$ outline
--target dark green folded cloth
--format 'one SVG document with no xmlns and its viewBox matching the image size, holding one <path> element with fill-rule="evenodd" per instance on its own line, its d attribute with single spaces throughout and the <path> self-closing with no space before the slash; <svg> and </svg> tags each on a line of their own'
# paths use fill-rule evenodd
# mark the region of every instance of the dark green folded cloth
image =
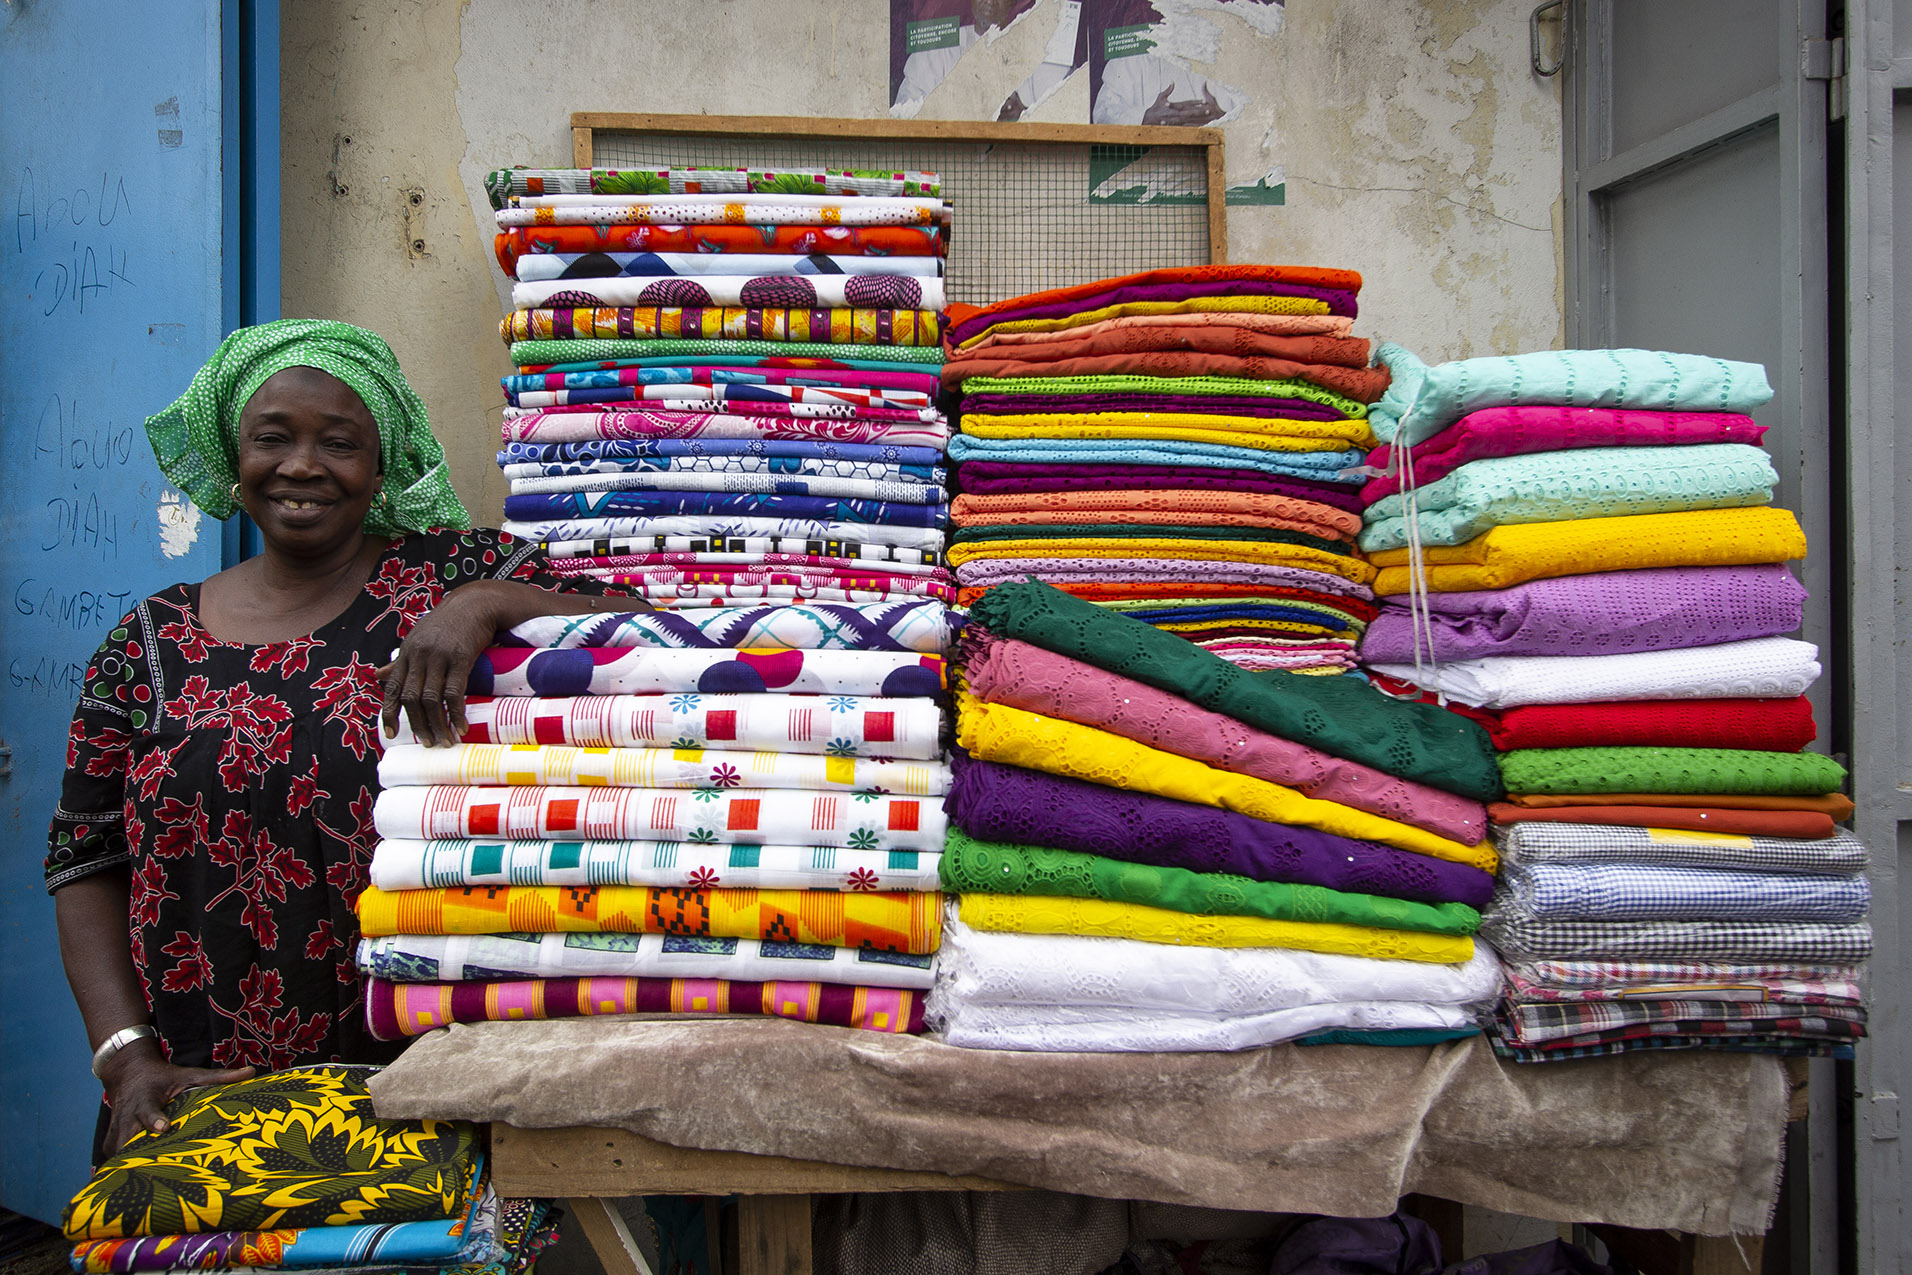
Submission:
<svg viewBox="0 0 1912 1275">
<path fill-rule="evenodd" d="M 1820 754 L 1727 749 L 1655 747 L 1585 747 L 1509 751 L 1499 758 L 1505 784 L 1511 793 L 1562 794 L 1637 793 L 1814 796 L 1838 792 L 1846 779 L 1846 768 Z"/>
</svg>

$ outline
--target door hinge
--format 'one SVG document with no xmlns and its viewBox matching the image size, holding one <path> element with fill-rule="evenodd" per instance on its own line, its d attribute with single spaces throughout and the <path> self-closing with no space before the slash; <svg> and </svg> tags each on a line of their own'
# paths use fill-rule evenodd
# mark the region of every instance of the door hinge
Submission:
<svg viewBox="0 0 1912 1275">
<path fill-rule="evenodd" d="M 1809 39 L 1803 42 L 1801 52 L 1801 74 L 1804 79 L 1828 82 L 1828 118 L 1835 121 L 1845 118 L 1847 112 L 1846 41 L 1842 36 L 1828 39 Z"/>
</svg>

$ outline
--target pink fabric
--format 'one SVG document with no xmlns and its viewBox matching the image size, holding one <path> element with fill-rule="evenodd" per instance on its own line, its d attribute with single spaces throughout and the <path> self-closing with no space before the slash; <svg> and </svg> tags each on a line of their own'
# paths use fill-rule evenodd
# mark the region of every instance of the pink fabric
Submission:
<svg viewBox="0 0 1912 1275">
<path fill-rule="evenodd" d="M 963 639 L 969 690 L 983 700 L 1099 728 L 1222 769 L 1292 787 L 1310 797 L 1335 802 L 1421 828 L 1470 846 L 1486 837 L 1487 815 L 1480 803 L 1373 769 L 1253 728 L 1164 691 L 1020 641 L 996 638 L 972 626 Z"/>
<path fill-rule="evenodd" d="M 1746 415 L 1544 405 L 1497 407 L 1472 412 L 1415 447 L 1412 453 L 1418 485 L 1426 486 L 1473 460 L 1549 451 L 1614 446 L 1692 445 L 1712 443 L 1760 443 L 1767 428 Z M 1367 505 L 1402 490 L 1398 475 L 1373 478 L 1360 492 Z M 1384 445 L 1369 453 L 1367 465 L 1382 470 L 1390 464 L 1394 448 Z"/>
<path fill-rule="evenodd" d="M 807 439 L 862 443 L 885 443 L 946 448 L 950 432 L 947 424 L 833 416 L 796 417 L 656 410 L 582 412 L 542 412 L 507 417 L 502 425 L 503 442 L 553 443 L 648 438 Z"/>
</svg>

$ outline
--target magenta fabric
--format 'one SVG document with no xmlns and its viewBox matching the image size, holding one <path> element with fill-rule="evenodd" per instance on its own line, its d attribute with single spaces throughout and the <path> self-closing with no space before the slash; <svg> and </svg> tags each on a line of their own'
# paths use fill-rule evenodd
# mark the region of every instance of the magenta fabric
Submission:
<svg viewBox="0 0 1912 1275">
<path fill-rule="evenodd" d="M 1388 774 L 1269 733 L 1190 702 L 1168 692 L 1021 641 L 998 638 L 971 625 L 962 639 L 969 690 L 980 699 L 1095 727 L 1210 766 L 1293 788 L 1312 798 L 1331 801 L 1414 826 L 1471 846 L 1487 836 L 1487 815 L 1482 803 Z"/>
<path fill-rule="evenodd" d="M 1318 421 L 1343 420 L 1344 414 L 1314 402 L 1299 399 L 1225 395 L 1172 395 L 1147 393 L 1047 395 L 980 393 L 963 395 L 960 406 L 964 414 L 1004 415 L 1057 413 L 1148 412 L 1203 414 Z"/>
<path fill-rule="evenodd" d="M 750 400 L 684 400 L 650 400 L 644 403 L 589 403 L 558 405 L 522 410 L 506 420 L 573 414 L 599 415 L 656 412 L 675 412 L 681 414 L 710 414 L 719 407 L 724 414 L 807 419 L 846 419 L 898 423 L 943 422 L 943 413 L 933 408 L 902 408 L 855 405 L 828 405 L 822 410 L 815 410 L 816 405 Z"/>
<path fill-rule="evenodd" d="M 1029 463 L 969 461 L 956 465 L 957 489 L 980 495 L 1030 494 L 1048 492 L 1119 489 L 1174 489 L 1242 491 L 1311 500 L 1350 512 L 1360 512 L 1363 507 L 1358 495 L 1347 486 L 1245 470 L 1189 466 Z"/>
<path fill-rule="evenodd" d="M 1767 429 L 1747 415 L 1545 405 L 1495 407 L 1472 412 L 1413 448 L 1416 482 L 1427 486 L 1473 460 L 1539 452 L 1613 446 L 1693 445 L 1711 443 L 1760 443 Z M 1360 492 L 1367 505 L 1402 489 L 1399 476 L 1373 478 Z M 1384 470 L 1394 451 L 1385 444 L 1370 453 L 1368 465 Z"/>
<path fill-rule="evenodd" d="M 1081 299 L 1041 304 L 971 317 L 953 326 L 947 339 L 956 346 L 992 327 L 1005 322 L 1060 319 L 1114 305 L 1138 302 L 1177 302 L 1209 297 L 1286 296 L 1325 301 L 1331 314 L 1349 317 L 1358 316 L 1356 294 L 1349 290 L 1311 287 L 1306 285 L 1240 279 L 1209 282 L 1133 285 L 1119 287 Z"/>
<path fill-rule="evenodd" d="M 1493 890 L 1493 875 L 1479 869 L 1370 842 L 1344 838 L 1312 829 L 1252 819 L 1232 811 L 1098 785 L 1003 764 L 980 762 L 958 754 L 952 764 L 952 786 L 944 806 L 951 819 L 970 835 L 987 840 L 1073 850 L 1131 862 L 1327 887 L 1333 889 L 1427 902 L 1456 902 L 1483 908 Z"/>
<path fill-rule="evenodd" d="M 1327 572 L 1269 564 L 1224 560 L 1190 560 L 1143 557 L 1119 558 L 1018 558 L 973 559 L 956 568 L 957 579 L 964 587 L 983 587 L 1034 579 L 1052 584 L 1075 583 L 1126 583 L 1149 582 L 1259 584 L 1288 586 L 1370 600 L 1374 597 L 1371 589 Z"/>
<path fill-rule="evenodd" d="M 1806 591 L 1783 564 L 1748 566 L 1651 568 L 1536 580 L 1506 589 L 1430 594 L 1427 601 L 1433 613 L 1433 659 L 1451 661 L 1490 656 L 1591 656 L 1680 649 L 1786 634 L 1801 627 Z M 1361 656 L 1367 663 L 1413 663 L 1413 624 L 1406 606 L 1389 599 L 1360 642 Z"/>
</svg>

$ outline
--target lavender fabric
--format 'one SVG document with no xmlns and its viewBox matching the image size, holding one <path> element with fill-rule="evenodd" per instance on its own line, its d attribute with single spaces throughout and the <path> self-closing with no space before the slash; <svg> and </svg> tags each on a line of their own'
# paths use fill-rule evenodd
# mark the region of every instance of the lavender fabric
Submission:
<svg viewBox="0 0 1912 1275">
<path fill-rule="evenodd" d="M 958 754 L 945 810 L 965 832 L 983 839 L 1079 851 L 1132 862 L 1286 882 L 1428 902 L 1457 902 L 1481 908 L 1493 893 L 1493 876 L 1479 869 L 1389 847 L 1303 828 L 1252 819 L 1234 812 L 1089 783 L 996 763 L 980 762 Z"/>
<path fill-rule="evenodd" d="M 952 326 L 949 338 L 957 346 L 995 325 L 1006 322 L 1066 318 L 1112 305 L 1140 302 L 1177 302 L 1208 297 L 1243 296 L 1287 296 L 1325 301 L 1331 314 L 1357 318 L 1358 306 L 1354 291 L 1312 287 L 1308 285 L 1241 280 L 1225 280 L 1212 282 L 1133 285 L 1114 288 L 1093 297 L 1035 305 L 971 317 Z"/>
<path fill-rule="evenodd" d="M 969 461 L 957 466 L 958 487 L 965 492 L 994 495 L 1105 489 L 1151 489 L 1178 488 L 1266 493 L 1314 501 L 1352 512 L 1363 510 L 1358 497 L 1346 485 L 1273 475 L 1259 471 L 1180 466 L 1028 463 Z"/>
<path fill-rule="evenodd" d="M 1533 581 L 1506 589 L 1432 594 L 1427 598 L 1433 613 L 1433 657 L 1444 662 L 1491 656 L 1589 656 L 1682 649 L 1790 633 L 1801 626 L 1806 592 L 1783 564 L 1751 566 L 1677 567 L 1606 572 Z M 1411 663 L 1414 659 L 1412 620 L 1406 607 L 1389 602 L 1367 631 L 1359 650 L 1369 663 Z"/>
<path fill-rule="evenodd" d="M 967 587 L 987 587 L 1034 578 L 1051 584 L 1161 581 L 1187 583 L 1227 583 L 1284 585 L 1367 600 L 1374 598 L 1371 589 L 1328 572 L 1270 564 L 1225 560 L 1168 559 L 1148 557 L 1108 558 L 1017 558 L 977 558 L 959 565 L 955 573 L 960 584 Z"/>
<path fill-rule="evenodd" d="M 1104 394 L 1033 395 L 981 393 L 962 396 L 961 411 L 967 415 L 1008 415 L 1065 413 L 1136 412 L 1184 413 L 1318 421 L 1345 420 L 1344 414 L 1308 400 L 1226 395 Z"/>
</svg>

